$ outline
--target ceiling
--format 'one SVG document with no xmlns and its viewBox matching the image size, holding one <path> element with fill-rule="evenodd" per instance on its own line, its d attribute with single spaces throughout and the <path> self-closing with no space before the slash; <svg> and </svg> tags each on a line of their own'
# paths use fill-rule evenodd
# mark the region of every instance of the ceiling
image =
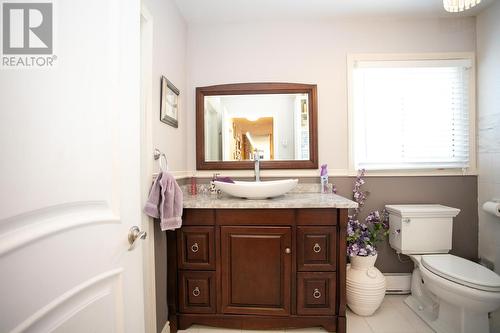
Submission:
<svg viewBox="0 0 500 333">
<path fill-rule="evenodd" d="M 443 9 L 442 0 L 175 0 L 183 16 L 189 24 L 202 23 L 218 23 L 285 20 L 301 20 L 322 19 L 357 16 L 362 17 L 372 16 L 379 17 L 440 17 L 475 16 L 492 2 L 500 0 L 483 0 L 473 9 L 457 14 L 448 13 Z"/>
</svg>

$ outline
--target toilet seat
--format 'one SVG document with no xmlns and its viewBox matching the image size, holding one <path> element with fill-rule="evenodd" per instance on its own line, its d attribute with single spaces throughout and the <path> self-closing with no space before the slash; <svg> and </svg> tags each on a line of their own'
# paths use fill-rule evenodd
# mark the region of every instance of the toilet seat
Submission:
<svg viewBox="0 0 500 333">
<path fill-rule="evenodd" d="M 424 267 L 431 272 L 445 279 L 476 289 L 484 291 L 500 292 L 500 276 L 485 267 L 471 261 L 449 254 L 436 254 L 432 255 L 423 255 L 421 258 L 421 262 Z"/>
</svg>

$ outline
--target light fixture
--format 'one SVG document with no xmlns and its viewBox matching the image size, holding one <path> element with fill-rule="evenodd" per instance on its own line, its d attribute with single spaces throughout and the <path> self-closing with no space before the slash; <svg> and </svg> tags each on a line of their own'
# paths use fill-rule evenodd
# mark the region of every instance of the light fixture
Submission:
<svg viewBox="0 0 500 333">
<path fill-rule="evenodd" d="M 249 116 L 247 116 L 246 119 L 251 122 L 255 122 L 259 120 L 260 118 L 260 117 L 253 115 Z"/>
<path fill-rule="evenodd" d="M 472 8 L 481 2 L 481 0 L 443 0 L 443 5 L 445 10 L 449 12 L 461 12 L 469 9 Z"/>
</svg>

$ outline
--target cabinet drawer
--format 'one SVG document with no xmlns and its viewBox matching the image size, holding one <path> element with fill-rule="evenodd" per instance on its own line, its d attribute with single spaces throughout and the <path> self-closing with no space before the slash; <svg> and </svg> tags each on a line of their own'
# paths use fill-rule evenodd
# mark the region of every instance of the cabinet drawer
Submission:
<svg viewBox="0 0 500 333">
<path fill-rule="evenodd" d="M 337 209 L 328 209 L 325 208 L 321 209 L 297 209 L 297 225 L 337 225 Z"/>
<path fill-rule="evenodd" d="M 215 272 L 211 272 L 181 271 L 179 274 L 179 304 L 180 312 L 187 313 L 215 313 L 216 308 L 215 281 Z"/>
<path fill-rule="evenodd" d="M 294 225 L 294 210 L 290 209 L 222 209 L 216 211 L 216 219 L 218 225 L 271 225 L 275 226 L 282 225 Z"/>
<path fill-rule="evenodd" d="M 184 209 L 183 214 L 183 225 L 215 225 L 215 214 L 214 210 L 208 209 Z"/>
<path fill-rule="evenodd" d="M 298 271 L 336 271 L 336 249 L 337 251 L 336 236 L 337 236 L 335 227 L 327 227 L 301 226 L 297 228 L 297 263 Z"/>
<path fill-rule="evenodd" d="M 183 227 L 178 231 L 178 255 L 179 267 L 182 269 L 205 270 L 211 270 L 215 269 L 214 233 L 214 227 L 198 227 L 189 226 Z"/>
<path fill-rule="evenodd" d="M 297 273 L 297 313 L 300 315 L 334 315 L 336 310 L 336 292 L 335 288 L 336 284 L 336 277 L 335 273 L 314 272 Z"/>
</svg>

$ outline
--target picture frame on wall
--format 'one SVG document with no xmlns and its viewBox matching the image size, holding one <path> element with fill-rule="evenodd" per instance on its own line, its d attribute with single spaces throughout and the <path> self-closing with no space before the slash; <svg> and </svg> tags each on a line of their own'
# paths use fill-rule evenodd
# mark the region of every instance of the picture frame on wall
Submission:
<svg viewBox="0 0 500 333">
<path fill-rule="evenodd" d="M 160 120 L 165 123 L 178 129 L 179 98 L 180 91 L 164 76 L 162 76 L 161 81 L 161 101 Z"/>
</svg>

